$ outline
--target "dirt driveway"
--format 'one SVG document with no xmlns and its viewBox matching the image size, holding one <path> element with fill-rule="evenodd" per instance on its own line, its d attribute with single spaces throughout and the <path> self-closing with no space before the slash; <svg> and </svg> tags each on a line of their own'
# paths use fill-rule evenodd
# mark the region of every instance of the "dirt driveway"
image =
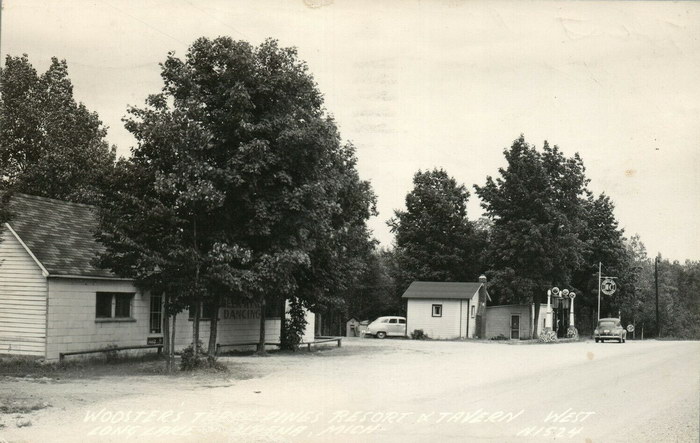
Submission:
<svg viewBox="0 0 700 443">
<path fill-rule="evenodd" d="M 343 341 L 343 347 L 293 355 L 230 357 L 221 358 L 234 369 L 229 377 L 99 377 L 87 380 L 55 381 L 3 381 L 0 394 L 10 389 L 25 396 L 46 394 L 57 404 L 26 414 L 33 426 L 18 428 L 8 417 L 0 434 L 6 441 L 44 442 L 49 441 L 210 441 L 320 441 L 593 441 L 698 441 L 700 342 L 629 342 L 623 344 L 583 342 L 549 345 L 510 345 L 492 342 L 443 342 L 396 340 L 352 339 Z"/>
</svg>

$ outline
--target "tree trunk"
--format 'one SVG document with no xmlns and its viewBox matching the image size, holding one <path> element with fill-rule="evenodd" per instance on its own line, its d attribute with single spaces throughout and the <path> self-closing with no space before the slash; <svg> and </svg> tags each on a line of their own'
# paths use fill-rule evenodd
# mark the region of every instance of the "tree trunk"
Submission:
<svg viewBox="0 0 700 443">
<path fill-rule="evenodd" d="M 170 348 L 168 352 L 169 355 L 170 367 L 174 369 L 175 355 L 175 347 L 176 321 L 177 315 L 172 315 L 172 328 L 171 333 Z"/>
<path fill-rule="evenodd" d="M 212 356 L 216 354 L 216 350 L 218 322 L 219 306 L 220 305 L 218 297 L 215 297 L 213 302 L 215 306 L 212 318 L 210 320 L 210 330 L 208 348 L 208 355 Z"/>
<path fill-rule="evenodd" d="M 284 343 L 284 339 L 286 318 L 286 301 L 285 297 L 281 297 L 280 304 L 281 304 L 280 311 L 281 312 L 280 317 L 281 322 L 280 325 L 280 335 L 279 340 L 280 344 Z"/>
<path fill-rule="evenodd" d="M 539 335 L 537 331 L 538 331 L 539 320 L 540 312 L 540 308 L 541 304 L 537 296 L 535 296 L 534 305 L 535 305 L 534 320 L 534 328 L 532 332 L 533 337 L 531 338 L 536 339 L 537 339 Z"/>
<path fill-rule="evenodd" d="M 199 332 L 200 314 L 200 309 L 201 307 L 199 302 L 195 302 L 194 307 L 195 311 L 193 321 L 193 347 L 195 359 L 198 355 Z"/>
<path fill-rule="evenodd" d="M 166 359 L 166 368 L 169 373 L 172 370 L 170 356 L 170 324 L 169 308 L 169 304 L 168 297 L 164 295 L 164 303 L 162 309 L 162 317 L 161 321 L 162 325 L 163 343 L 163 347 L 162 349 L 163 355 Z"/>
<path fill-rule="evenodd" d="M 199 324 L 201 307 L 199 285 L 200 264 L 198 259 L 195 270 L 195 303 L 194 301 L 195 311 L 193 321 L 193 343 L 192 343 L 195 362 L 199 354 Z M 195 251 L 198 251 L 197 238 L 197 220 L 193 216 L 193 244 Z"/>
<path fill-rule="evenodd" d="M 266 301 L 264 296 L 261 297 L 260 306 L 261 311 L 260 314 L 260 329 L 259 340 L 257 348 L 257 354 L 262 355 L 266 355 L 265 346 L 265 315 Z"/>
</svg>

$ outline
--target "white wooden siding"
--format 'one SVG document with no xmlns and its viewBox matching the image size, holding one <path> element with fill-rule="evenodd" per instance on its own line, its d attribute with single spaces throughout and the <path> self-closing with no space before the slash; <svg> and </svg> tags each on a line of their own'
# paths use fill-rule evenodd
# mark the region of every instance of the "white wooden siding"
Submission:
<svg viewBox="0 0 700 443">
<path fill-rule="evenodd" d="M 103 348 L 111 345 L 126 346 L 146 345 L 148 337 L 162 337 L 162 334 L 150 334 L 150 297 L 147 292 L 142 294 L 129 281 L 49 278 L 49 314 L 47 346 L 47 358 L 56 360 L 61 352 L 93 350 Z M 132 322 L 96 322 L 96 292 L 135 292 L 132 303 Z M 259 334 L 259 319 L 224 319 L 222 307 L 219 317 L 217 341 L 222 344 L 249 342 L 257 342 Z M 192 342 L 192 321 L 188 320 L 188 312 L 184 311 L 177 316 L 175 347 L 180 350 Z M 279 342 L 280 319 L 266 320 L 266 341 L 271 342 Z M 200 326 L 200 339 L 204 345 L 208 345 L 210 326 L 210 321 L 201 321 Z M 305 340 L 313 339 L 314 321 L 313 314 L 308 314 L 309 323 Z"/>
<path fill-rule="evenodd" d="M 473 331 L 475 319 L 472 319 L 469 315 L 468 310 L 469 300 L 433 299 L 409 299 L 407 302 L 407 325 L 409 337 L 415 329 L 420 329 L 431 338 L 445 339 L 464 338 L 466 333 L 467 323 L 467 316 L 469 316 L 469 331 Z M 442 305 L 442 317 L 432 317 L 432 304 Z"/>
<path fill-rule="evenodd" d="M 217 342 L 221 344 L 250 343 L 259 341 L 259 318 L 248 319 L 228 318 L 224 315 L 225 308 L 220 308 L 219 313 L 219 320 L 217 326 Z M 188 319 L 189 313 L 185 311 L 177 316 L 176 325 L 176 348 L 183 348 L 192 343 L 192 321 Z M 279 343 L 281 322 L 280 318 L 266 319 L 265 326 L 266 342 Z M 307 323 L 303 340 L 312 341 L 314 337 L 315 317 L 313 313 L 306 311 Z M 202 320 L 200 324 L 200 339 L 205 347 L 208 346 L 210 330 L 210 320 Z"/>
<path fill-rule="evenodd" d="M 511 315 L 520 315 L 519 331 L 520 339 L 526 339 L 531 337 L 531 306 L 527 305 L 503 305 L 501 306 L 491 306 L 486 308 L 485 318 L 486 330 L 486 338 L 493 338 L 502 335 L 510 340 L 511 335 Z"/>
<path fill-rule="evenodd" d="M 16 354 L 45 356 L 46 330 L 47 282 L 40 268 L 16 238 L 8 229 L 4 228 L 2 232 L 2 242 L 0 242 L 0 354 Z"/>
<path fill-rule="evenodd" d="M 129 281 L 49 278 L 49 316 L 47 336 L 47 359 L 57 359 L 61 352 L 81 351 L 99 349 L 112 345 L 127 346 L 146 345 L 149 332 L 150 297 L 140 292 Z M 135 293 L 132 303 L 132 317 L 135 321 L 130 322 L 110 321 L 106 322 L 96 321 L 96 292 L 130 292 Z"/>
</svg>

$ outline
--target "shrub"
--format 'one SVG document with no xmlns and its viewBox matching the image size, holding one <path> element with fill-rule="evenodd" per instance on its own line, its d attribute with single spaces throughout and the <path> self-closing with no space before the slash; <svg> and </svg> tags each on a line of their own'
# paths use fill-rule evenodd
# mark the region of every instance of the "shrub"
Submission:
<svg viewBox="0 0 700 443">
<path fill-rule="evenodd" d="M 569 326 L 567 330 L 567 338 L 578 339 L 579 337 L 578 331 L 576 327 L 575 329 L 575 326 Z"/>
<path fill-rule="evenodd" d="M 538 340 L 539 342 L 544 343 L 548 343 L 557 342 L 557 339 L 556 332 L 548 328 L 547 329 L 540 333 Z"/>
<path fill-rule="evenodd" d="M 302 340 L 307 323 L 307 322 L 303 308 L 299 300 L 295 298 L 291 300 L 290 305 L 289 318 L 284 317 L 284 323 L 283 334 L 281 338 L 281 349 L 296 351 Z"/>
<path fill-rule="evenodd" d="M 208 355 L 204 349 L 201 341 L 199 341 L 197 345 L 197 355 L 195 355 L 195 351 L 193 345 L 189 346 L 182 350 L 180 369 L 184 371 L 190 371 L 200 369 L 208 369 L 212 368 L 219 369 L 219 365 L 217 364 L 217 360 L 215 356 Z"/>
<path fill-rule="evenodd" d="M 490 340 L 509 340 L 509 338 L 508 338 L 502 334 L 498 334 L 500 335 L 491 338 Z"/>
<path fill-rule="evenodd" d="M 424 333 L 425 332 L 421 329 L 415 329 L 411 334 L 411 338 L 415 340 L 422 340 L 429 339 L 428 335 Z"/>
</svg>

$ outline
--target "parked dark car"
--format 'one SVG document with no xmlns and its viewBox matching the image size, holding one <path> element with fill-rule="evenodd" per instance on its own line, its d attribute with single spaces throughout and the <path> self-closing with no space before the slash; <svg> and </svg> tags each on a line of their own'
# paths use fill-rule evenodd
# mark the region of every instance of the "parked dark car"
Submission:
<svg viewBox="0 0 700 443">
<path fill-rule="evenodd" d="M 598 324 L 594 332 L 595 343 L 602 342 L 606 340 L 616 340 L 620 343 L 625 343 L 627 331 L 622 327 L 620 318 L 603 318 L 598 321 Z"/>
</svg>

